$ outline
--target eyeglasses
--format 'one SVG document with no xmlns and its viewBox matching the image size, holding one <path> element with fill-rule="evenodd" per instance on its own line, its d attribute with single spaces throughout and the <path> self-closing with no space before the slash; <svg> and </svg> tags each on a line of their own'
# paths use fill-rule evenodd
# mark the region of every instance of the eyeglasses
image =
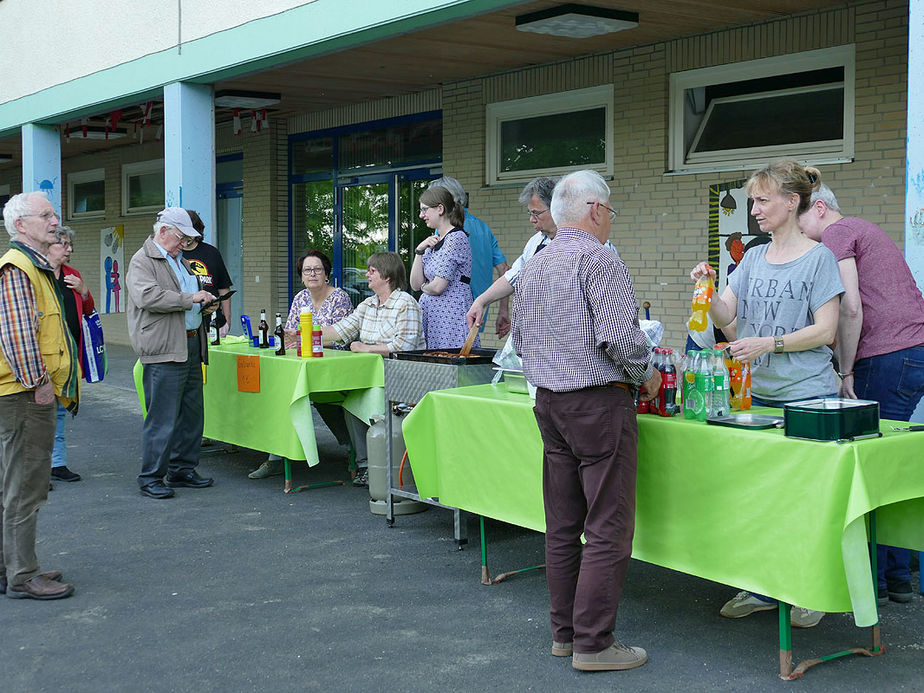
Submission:
<svg viewBox="0 0 924 693">
<path fill-rule="evenodd" d="M 618 211 L 611 208 L 607 205 L 601 202 L 595 201 L 588 201 L 586 204 L 590 205 L 597 204 L 607 210 L 608 210 L 610 221 L 614 221 L 618 215 Z"/>
<path fill-rule="evenodd" d="M 420 214 L 423 214 L 433 208 L 425 205 L 420 205 L 419 212 L 420 210 Z"/>
<path fill-rule="evenodd" d="M 39 217 L 46 221 L 53 219 L 51 218 L 59 219 L 58 215 L 53 211 L 48 211 L 38 214 L 26 214 L 21 216 L 20 218 L 31 217 Z"/>
<path fill-rule="evenodd" d="M 324 273 L 323 267 L 319 268 L 315 267 L 304 267 L 302 271 L 302 275 L 315 275 Z"/>
<path fill-rule="evenodd" d="M 548 209 L 539 211 L 527 210 L 529 219 L 534 219 L 534 218 L 538 220 L 542 215 L 549 211 Z"/>
<path fill-rule="evenodd" d="M 193 237 L 184 235 L 173 230 L 170 231 L 179 240 L 181 245 L 190 245 L 197 240 Z"/>
</svg>

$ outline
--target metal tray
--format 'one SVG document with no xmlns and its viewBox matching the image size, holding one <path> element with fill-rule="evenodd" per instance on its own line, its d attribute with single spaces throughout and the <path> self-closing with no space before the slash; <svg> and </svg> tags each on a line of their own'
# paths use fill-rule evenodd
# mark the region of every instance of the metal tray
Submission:
<svg viewBox="0 0 924 693">
<path fill-rule="evenodd" d="M 725 416 L 707 418 L 706 422 L 710 424 L 743 429 L 750 429 L 755 430 L 773 428 L 782 428 L 784 420 L 782 417 L 758 414 L 746 413 L 738 413 Z"/>
<path fill-rule="evenodd" d="M 427 354 L 438 351 L 451 352 L 456 350 L 429 349 L 395 352 L 390 356 L 395 359 L 431 363 L 448 364 L 462 366 L 485 364 L 490 364 L 495 353 L 493 349 L 478 348 L 471 350 L 469 357 L 464 357 L 460 354 L 452 356 L 432 356 Z"/>
</svg>

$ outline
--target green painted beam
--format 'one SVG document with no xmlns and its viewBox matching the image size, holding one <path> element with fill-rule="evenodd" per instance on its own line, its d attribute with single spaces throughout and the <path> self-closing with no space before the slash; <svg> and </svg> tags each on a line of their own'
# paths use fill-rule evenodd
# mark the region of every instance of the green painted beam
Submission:
<svg viewBox="0 0 924 693">
<path fill-rule="evenodd" d="M 344 11 L 344 0 L 316 0 L 296 8 L 250 22 L 60 84 L 0 105 L 0 139 L 16 135 L 23 124 L 31 122 L 52 125 L 162 96 L 162 86 L 179 81 L 210 83 L 372 43 L 403 34 L 520 4 L 524 0 L 364 0 L 362 13 Z"/>
</svg>

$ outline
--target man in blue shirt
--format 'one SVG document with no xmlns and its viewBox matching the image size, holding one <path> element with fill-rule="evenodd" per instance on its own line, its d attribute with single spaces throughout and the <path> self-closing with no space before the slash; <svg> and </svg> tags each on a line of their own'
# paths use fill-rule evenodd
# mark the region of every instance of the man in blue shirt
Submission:
<svg viewBox="0 0 924 693">
<path fill-rule="evenodd" d="M 472 251 L 473 264 L 470 284 L 473 294 L 476 298 L 490 287 L 493 280 L 492 268 L 501 277 L 508 269 L 505 256 L 499 247 L 498 241 L 487 224 L 475 216 L 467 209 L 468 195 L 458 180 L 447 175 L 430 182 L 429 187 L 440 186 L 449 190 L 456 202 L 464 207 L 465 215 L 464 229 L 468 234 L 468 238 Z M 508 298 L 505 297 L 500 303 L 496 326 L 498 336 L 503 337 L 510 331 Z M 481 332 L 484 328 L 485 314 L 482 318 Z"/>
</svg>

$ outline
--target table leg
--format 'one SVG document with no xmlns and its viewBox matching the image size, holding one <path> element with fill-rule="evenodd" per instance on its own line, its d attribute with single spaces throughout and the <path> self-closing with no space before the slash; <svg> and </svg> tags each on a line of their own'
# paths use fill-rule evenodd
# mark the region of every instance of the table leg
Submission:
<svg viewBox="0 0 924 693">
<path fill-rule="evenodd" d="M 779 640 L 780 644 L 779 655 L 779 660 L 780 678 L 786 680 L 791 680 L 792 676 L 791 611 L 790 605 L 780 601 L 778 604 L 779 626 Z"/>
<path fill-rule="evenodd" d="M 537 565 L 506 572 L 492 578 L 487 565 L 487 546 L 484 517 L 479 515 L 481 544 L 482 568 L 481 584 L 486 585 L 492 585 L 500 583 L 508 578 L 521 573 L 545 568 L 545 564 Z"/>
<path fill-rule="evenodd" d="M 292 481 L 291 465 L 289 458 L 283 458 L 285 480 L 284 493 L 288 494 L 302 492 L 300 491 L 333 486 L 345 484 L 342 480 L 337 480 L 318 482 L 314 482 L 298 486 L 293 488 Z"/>
<path fill-rule="evenodd" d="M 852 648 L 831 654 L 805 660 L 792 668 L 792 657 L 790 605 L 779 601 L 780 643 L 780 678 L 786 680 L 793 680 L 802 676 L 807 669 L 817 664 L 853 654 L 868 656 L 876 656 L 884 653 L 885 649 L 881 642 L 880 626 L 878 622 L 871 629 L 871 645 L 870 649 L 860 648 Z M 868 540 L 874 592 L 874 597 L 877 597 L 877 569 L 876 514 L 874 509 L 868 516 Z"/>
</svg>

